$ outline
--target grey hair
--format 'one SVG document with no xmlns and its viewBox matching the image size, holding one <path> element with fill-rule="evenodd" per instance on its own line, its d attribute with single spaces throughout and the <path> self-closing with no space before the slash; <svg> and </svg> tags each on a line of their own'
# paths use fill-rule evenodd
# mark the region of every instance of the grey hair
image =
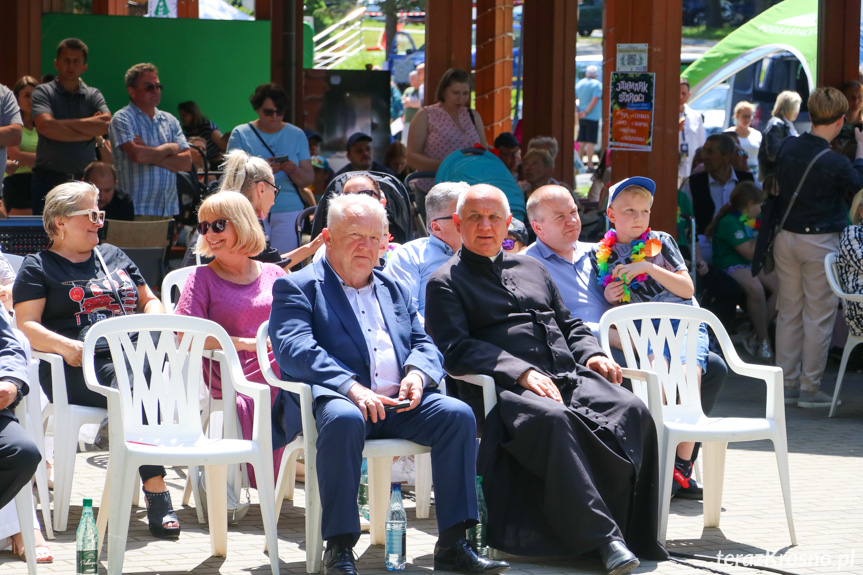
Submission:
<svg viewBox="0 0 863 575">
<path fill-rule="evenodd" d="M 529 141 L 528 150 L 535 148 L 544 149 L 548 151 L 552 158 L 552 160 L 556 160 L 559 148 L 556 138 L 548 136 L 536 136 Z"/>
<path fill-rule="evenodd" d="M 138 80 L 141 75 L 147 72 L 152 72 L 158 75 L 158 70 L 155 65 L 148 63 L 140 63 L 131 67 L 125 74 L 125 86 L 128 88 L 133 88 L 137 87 Z"/>
<path fill-rule="evenodd" d="M 347 216 L 349 212 L 353 214 L 359 214 L 363 212 L 369 213 L 380 218 L 382 230 L 388 225 L 386 210 L 378 200 L 364 194 L 342 194 L 332 198 L 329 203 L 327 218 L 327 228 L 331 228 L 335 222 L 344 220 Z"/>
<path fill-rule="evenodd" d="M 429 233 L 431 233 L 431 223 L 434 219 L 451 215 L 451 213 L 446 213 L 453 201 L 457 201 L 470 187 L 466 182 L 441 182 L 432 187 L 427 196 L 425 205 L 427 217 L 427 221 L 426 226 Z"/>
<path fill-rule="evenodd" d="M 274 181 L 274 175 L 270 166 L 264 159 L 255 156 L 251 156 L 241 149 L 235 149 L 225 154 L 225 159 L 220 167 L 223 171 L 223 175 L 220 181 L 218 191 L 237 191 L 243 194 L 253 204 L 253 191 L 255 182 L 261 180 Z"/>
<path fill-rule="evenodd" d="M 61 184 L 53 188 L 46 196 L 43 214 L 43 226 L 49 238 L 53 239 L 59 234 L 59 230 L 55 219 L 68 217 L 70 213 L 77 211 L 79 205 L 85 198 L 98 202 L 99 190 L 92 184 L 87 182 L 75 181 Z"/>
<path fill-rule="evenodd" d="M 469 194 L 470 188 L 458 197 L 456 212 L 461 219 L 462 216 L 464 205 Z M 511 214 L 510 205 L 508 199 L 503 191 L 496 187 L 491 185 L 487 186 L 498 191 L 500 195 L 500 198 L 503 202 L 505 210 L 505 215 L 508 216 Z"/>
<path fill-rule="evenodd" d="M 597 78 L 598 76 L 598 70 L 597 66 L 593 65 L 590 65 L 586 67 L 585 72 L 585 76 L 589 78 Z"/>
</svg>

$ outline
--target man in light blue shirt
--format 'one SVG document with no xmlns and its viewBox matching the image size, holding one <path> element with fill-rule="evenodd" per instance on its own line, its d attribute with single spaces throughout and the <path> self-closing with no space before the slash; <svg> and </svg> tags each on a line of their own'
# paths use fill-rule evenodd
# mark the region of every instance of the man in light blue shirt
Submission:
<svg viewBox="0 0 863 575">
<path fill-rule="evenodd" d="M 542 261 L 557 286 L 564 303 L 572 315 L 581 319 L 590 329 L 593 334 L 598 337 L 598 323 L 603 313 L 611 307 L 591 286 L 596 280 L 591 268 L 590 253 L 593 244 L 578 241 L 581 229 L 581 223 L 577 207 L 569 191 L 562 186 L 548 185 L 536 190 L 527 201 L 527 213 L 538 240 L 523 253 Z"/>
<path fill-rule="evenodd" d="M 593 172 L 593 159 L 595 146 L 599 141 L 598 136 L 599 122 L 601 118 L 602 90 L 602 84 L 598 78 L 598 68 L 592 65 L 587 67 L 584 78 L 578 81 L 575 88 L 578 105 L 579 130 L 578 139 L 580 153 L 585 153 L 587 157 L 586 165 L 589 171 Z"/>
<path fill-rule="evenodd" d="M 424 325 L 425 294 L 427 281 L 433 272 L 451 257 L 461 246 L 461 236 L 453 222 L 453 216 L 459 196 L 469 188 L 469 184 L 462 182 L 443 182 L 434 186 L 429 192 L 426 198 L 427 228 L 430 235 L 404 244 L 395 250 L 390 257 L 383 273 L 408 288 L 412 304 L 417 308 L 418 319 Z"/>
<path fill-rule="evenodd" d="M 174 116 L 157 108 L 162 95 L 162 85 L 159 81 L 157 68 L 153 64 L 144 63 L 133 66 L 126 72 L 125 82 L 131 103 L 117 112 L 112 119 L 109 130 L 113 151 L 113 161 L 117 170 L 119 187 L 131 195 L 136 211 L 136 219 L 153 219 L 170 218 L 180 213 L 177 189 L 177 172 L 190 170 L 192 165 L 189 147 L 179 122 Z"/>
</svg>

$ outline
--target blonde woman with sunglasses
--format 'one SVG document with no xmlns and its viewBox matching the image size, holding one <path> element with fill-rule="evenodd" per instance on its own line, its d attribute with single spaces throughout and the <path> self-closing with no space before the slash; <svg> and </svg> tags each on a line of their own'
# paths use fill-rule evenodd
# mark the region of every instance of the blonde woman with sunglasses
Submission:
<svg viewBox="0 0 863 575">
<path fill-rule="evenodd" d="M 98 188 L 84 182 L 68 182 L 52 189 L 47 195 L 43 215 L 43 225 L 51 241 L 50 248 L 25 257 L 13 287 L 14 308 L 18 324 L 35 350 L 59 354 L 64 360 L 65 381 L 70 404 L 106 408 L 106 398 L 86 388 L 81 367 L 84 335 L 93 324 L 112 317 L 137 313 L 165 313 L 162 304 L 146 284 L 137 267 L 120 249 L 108 244 L 99 245 L 99 231 L 104 223 L 105 212 L 98 210 Z M 140 473 L 147 502 L 150 531 L 155 537 L 179 537 L 180 528 L 164 479 L 165 471 L 163 466 L 141 466 Z M 107 348 L 100 350 L 98 345 L 95 360 L 97 377 L 102 385 L 111 386 L 115 379 L 114 366 Z M 44 361 L 40 365 L 40 381 L 47 396 L 53 400 L 53 388 L 49 366 Z M 97 443 L 107 445 L 107 432 L 104 421 Z"/>
</svg>

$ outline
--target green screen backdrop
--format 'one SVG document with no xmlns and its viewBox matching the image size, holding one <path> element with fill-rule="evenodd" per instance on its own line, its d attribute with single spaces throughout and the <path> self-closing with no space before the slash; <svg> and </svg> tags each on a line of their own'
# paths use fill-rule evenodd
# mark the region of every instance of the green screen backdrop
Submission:
<svg viewBox="0 0 863 575">
<path fill-rule="evenodd" d="M 195 100 L 204 114 L 217 124 L 223 132 L 257 117 L 248 101 L 255 87 L 270 80 L 270 21 L 231 21 L 58 14 L 45 14 L 42 19 L 42 73 L 57 74 L 53 64 L 58 43 L 66 37 L 79 37 L 89 47 L 88 70 L 82 77 L 86 83 L 101 90 L 111 111 L 116 111 L 128 104 L 129 98 L 124 86 L 124 73 L 135 63 L 150 62 L 157 66 L 161 83 L 165 86 L 159 108 L 177 116 L 177 103 L 187 100 Z"/>
</svg>

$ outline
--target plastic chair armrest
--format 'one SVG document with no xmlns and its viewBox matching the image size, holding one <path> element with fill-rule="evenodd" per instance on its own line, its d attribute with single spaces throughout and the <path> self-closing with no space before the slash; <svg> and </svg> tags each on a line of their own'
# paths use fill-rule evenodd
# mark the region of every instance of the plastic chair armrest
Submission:
<svg viewBox="0 0 863 575">
<path fill-rule="evenodd" d="M 486 417 L 497 404 L 496 386 L 494 380 L 491 376 L 478 374 L 467 374 L 453 377 L 482 388 L 483 394 L 484 410 Z"/>
</svg>

